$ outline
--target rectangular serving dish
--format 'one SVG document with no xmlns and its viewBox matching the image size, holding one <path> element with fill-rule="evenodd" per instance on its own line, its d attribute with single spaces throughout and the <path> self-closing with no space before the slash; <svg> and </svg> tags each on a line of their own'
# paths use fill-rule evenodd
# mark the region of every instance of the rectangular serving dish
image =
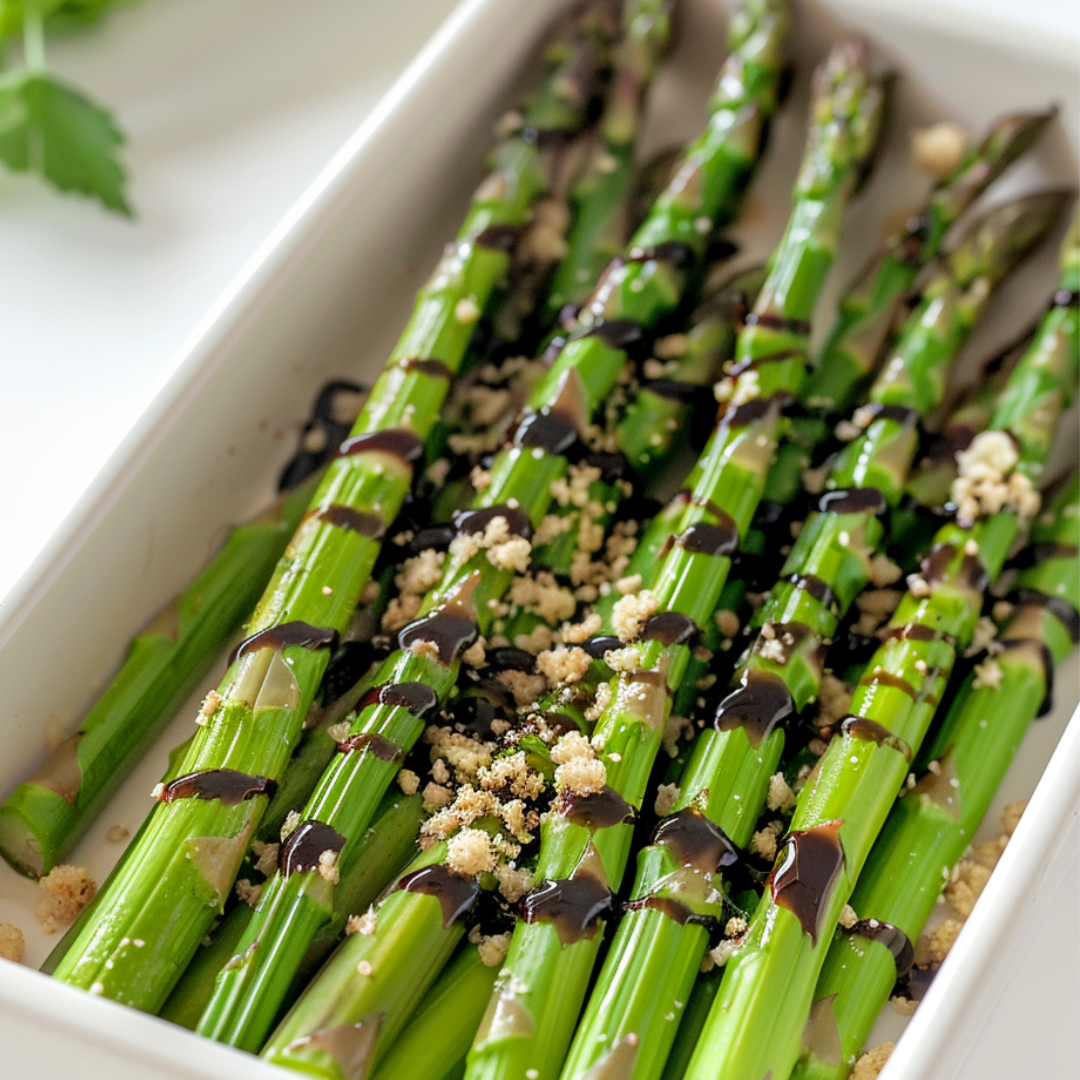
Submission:
<svg viewBox="0 0 1080 1080">
<path fill-rule="evenodd" d="M 495 119 L 505 107 L 546 26 L 566 1 L 466 0 L 254 257 L 195 332 L 174 375 L 0 611 L 0 733 L 0 798 L 42 760 L 48 735 L 71 727 L 114 668 L 130 634 L 195 573 L 228 527 L 266 502 L 305 408 L 323 381 L 333 376 L 374 377 L 404 322 L 412 296 L 461 218 Z M 852 28 L 870 37 L 876 60 L 903 73 L 892 131 L 871 185 L 852 211 L 827 305 L 901 212 L 915 205 L 927 185 L 908 163 L 906 132 L 946 116 L 980 129 L 999 113 L 1059 103 L 1063 120 L 1045 146 L 994 191 L 994 200 L 1022 189 L 1076 179 L 1077 65 L 1066 46 L 984 19 L 973 25 L 954 7 L 908 3 L 902 13 L 878 0 L 809 1 L 798 5 L 793 50 L 798 68 L 792 97 L 774 127 L 771 146 L 737 234 L 746 262 L 765 255 L 779 236 L 802 144 L 808 72 L 839 33 Z M 1060 675 L 1057 708 L 1031 731 L 993 809 L 1038 789 L 1015 841 L 888 1067 L 886 1077 L 952 1077 L 979 1031 L 982 1012 L 1004 984 L 1023 940 L 1005 929 L 1021 916 L 1032 921 L 1055 885 L 1056 854 L 1075 847 L 1080 720 L 1063 733 L 1077 703 L 1078 665 L 1074 655 Z M 54 983 L 26 967 L 0 963 L 0 1037 L 5 1047 L 3 1074 L 56 1076 L 75 1067 L 83 1077 L 219 1080 L 282 1075 L 253 1059 L 147 1016 Z M 681 42 L 655 90 L 647 144 L 656 149 L 693 134 L 705 117 L 705 100 L 723 57 L 724 6 L 714 0 L 685 0 Z M 150 806 L 148 793 L 164 767 L 166 749 L 191 731 L 192 703 L 119 793 L 70 858 L 101 880 L 120 852 L 104 835 L 116 823 L 134 830 Z M 974 360 L 1036 314 L 1054 285 L 1055 253 L 1048 248 L 1004 291 L 967 353 Z M 40 963 L 50 946 L 33 916 L 37 887 L 0 864 L 0 921 L 14 922 L 27 933 L 29 965 Z"/>
</svg>

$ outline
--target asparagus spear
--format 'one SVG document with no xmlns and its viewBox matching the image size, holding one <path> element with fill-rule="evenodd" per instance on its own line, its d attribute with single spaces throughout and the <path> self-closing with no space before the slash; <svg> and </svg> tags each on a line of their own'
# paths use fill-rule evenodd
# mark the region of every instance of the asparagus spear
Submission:
<svg viewBox="0 0 1080 1080">
<path fill-rule="evenodd" d="M 805 1046 L 794 1075 L 801 1080 L 843 1080 L 861 1049 L 879 1010 L 912 959 L 911 945 L 917 938 L 956 862 L 967 848 L 1032 719 L 1049 703 L 1054 668 L 1075 645 L 1076 609 L 1071 605 L 1080 591 L 1080 478 L 1077 474 L 1031 531 L 1032 553 L 1040 561 L 1020 573 L 1016 581 L 1018 601 L 986 659 L 967 676 L 939 730 L 922 753 L 923 759 L 938 762 L 941 773 L 930 773 L 897 803 L 870 855 L 850 902 L 861 919 L 850 931 L 839 930 L 833 940 L 815 990 L 816 1016 L 833 1019 L 839 1042 L 816 1040 Z M 960 783 L 942 800 L 942 772 Z"/>
<path fill-rule="evenodd" d="M 405 1076 L 413 1080 L 444 1080 L 459 1073 L 473 1036 L 480 1024 L 498 971 L 498 967 L 485 964 L 476 948 L 467 943 L 460 949 L 418 1006 L 409 1023 L 394 1042 L 372 1075 L 372 1080 L 393 1080 Z"/>
<path fill-rule="evenodd" d="M 516 441 L 494 463 L 490 486 L 482 493 L 475 521 L 483 528 L 492 517 L 510 518 L 521 533 L 537 526 L 551 500 L 551 484 L 565 474 L 569 463 L 563 455 L 577 443 L 576 427 L 603 402 L 623 366 L 629 345 L 678 306 L 704 244 L 702 230 L 692 224 L 703 217 L 711 222 L 727 218 L 759 151 L 764 120 L 772 106 L 775 87 L 759 66 L 772 63 L 778 17 L 767 3 L 758 19 L 742 23 L 737 58 L 746 80 L 730 80 L 716 111 L 727 116 L 722 126 L 715 121 L 689 150 L 687 162 L 632 241 L 630 260 L 612 264 L 583 315 L 580 326 L 534 393 L 529 414 L 517 428 Z M 423 684 L 433 706 L 453 685 L 460 653 L 477 634 L 485 636 L 493 620 L 488 600 L 498 600 L 509 585 L 511 572 L 491 564 L 483 553 L 448 560 L 440 585 L 427 597 L 419 619 L 401 634 L 402 649 L 383 664 L 378 684 Z M 287 935 L 295 954 L 304 935 L 325 918 L 326 904 L 308 894 L 323 888 L 308 872 L 270 883 L 246 939 L 258 937 L 262 947 L 224 977 L 199 1030 L 239 1045 L 259 1045 L 274 1009 L 253 1006 L 260 994 L 276 995 L 284 979 L 261 963 L 262 950 Z M 366 824 L 372 802 L 392 779 L 397 763 L 366 754 L 343 754 L 323 779 L 304 815 L 336 830 L 343 864 L 351 857 L 346 839 Z M 354 736 L 383 739 L 406 752 L 423 728 L 423 716 L 390 702 L 366 710 L 354 728 Z M 464 521 L 465 533 L 477 528 Z"/>
<path fill-rule="evenodd" d="M 542 1078 L 555 1075 L 567 1045 L 601 940 L 599 926 L 625 865 L 630 837 L 626 824 L 604 821 L 591 829 L 576 816 L 572 791 L 543 822 L 537 876 L 542 882 L 526 902 L 490 1010 L 512 1009 L 528 1018 L 528 1024 L 493 1026 L 472 1046 L 466 1075 L 471 1078 L 519 1075 L 528 1067 Z M 760 382 L 763 396 L 796 388 L 802 373 L 807 319 L 830 262 L 843 203 L 876 137 L 880 91 L 867 74 L 860 44 L 849 42 L 833 51 L 817 76 L 812 129 L 789 228 L 737 348 L 737 361 L 768 359 L 773 363 L 745 363 L 742 387 Z M 670 706 L 668 692 L 678 686 L 687 662 L 689 631 L 712 614 L 729 566 L 728 543 L 696 543 L 706 532 L 690 529 L 666 556 L 654 600 L 659 611 L 651 625 L 639 616 L 618 629 L 623 640 L 640 637 L 642 644 L 627 651 L 628 673 L 611 684 L 611 703 L 600 717 L 593 736 L 604 767 L 609 797 L 639 808 Z M 732 405 L 705 455 L 708 462 L 695 492 L 719 516 L 718 503 L 730 514 L 730 532 L 749 524 L 770 454 L 776 413 L 775 398 L 761 419 L 745 425 L 741 405 Z M 701 520 L 692 501 L 681 522 L 691 527 Z"/>
<path fill-rule="evenodd" d="M 748 845 L 785 745 L 784 720 L 801 712 L 820 693 L 822 652 L 854 598 L 867 584 L 884 533 L 877 514 L 898 502 L 916 447 L 916 423 L 941 404 L 945 372 L 989 296 L 991 285 L 1001 279 L 1057 217 L 1061 199 L 1037 196 L 1006 205 L 972 227 L 949 261 L 928 284 L 870 394 L 870 405 L 855 412 L 865 420 L 863 433 L 846 448 L 831 472 L 821 510 L 807 518 L 769 598 L 753 620 L 759 634 L 736 672 L 734 691 L 719 704 L 713 726 L 698 738 L 670 817 L 659 825 L 655 843 L 641 852 L 629 908 L 619 927 L 563 1069 L 564 1080 L 582 1076 L 625 1037 L 637 1038 L 632 1074 L 635 1080 L 658 1077 L 675 1034 L 676 1002 L 686 1002 L 707 946 L 709 921 L 725 921 L 726 900 L 716 891 L 724 861 L 715 867 L 695 866 L 696 890 L 687 887 L 685 830 L 695 827 L 727 861 Z M 702 874 L 713 874 L 711 890 Z M 609 1045 L 596 1040 L 606 1032 Z"/>
<path fill-rule="evenodd" d="M 154 821 L 78 941 L 55 972 L 59 979 L 148 1010 L 159 1008 L 228 892 L 252 831 L 300 733 L 302 722 L 328 660 L 328 648 L 346 625 L 372 567 L 383 531 L 396 515 L 412 479 L 414 463 L 444 400 L 448 379 L 462 360 L 477 316 L 508 267 L 510 240 L 538 198 L 551 187 L 558 160 L 557 144 L 585 122 L 602 51 L 582 15 L 568 47 L 546 73 L 544 83 L 527 110 L 526 127 L 496 148 L 494 170 L 477 192 L 458 237 L 419 296 L 413 315 L 340 453 L 320 485 L 313 504 L 278 567 L 220 689 L 218 703 L 189 756 L 183 793 L 211 798 L 167 797 L 154 811 Z M 231 798 L 212 797 L 230 784 Z"/>
<path fill-rule="evenodd" d="M 417 832 L 424 817 L 421 796 L 388 793 L 378 808 L 374 822 L 360 842 L 360 854 L 350 878 L 341 880 L 334 896 L 335 906 L 334 931 L 328 934 L 322 949 L 313 949 L 300 969 L 299 978 L 309 977 L 326 954 L 350 915 L 366 910 L 412 856 Z M 185 971 L 159 1013 L 163 1018 L 193 1030 L 209 999 L 217 973 L 237 951 L 236 947 L 251 918 L 254 909 L 245 902 L 235 906 Z"/>
<path fill-rule="evenodd" d="M 465 929 L 460 917 L 467 913 L 463 907 L 451 921 L 431 919 L 432 897 L 406 891 L 406 895 L 391 895 L 376 913 L 373 933 L 346 943 L 308 991 L 272 1039 L 263 1054 L 273 1061 L 294 1065 L 299 1061 L 329 1077 L 339 1076 L 321 1046 L 313 1047 L 309 1041 L 318 1032 L 364 1021 L 364 1017 L 377 1014 L 382 1018 L 377 1031 L 371 1034 L 367 1050 L 372 1060 L 377 1060 L 427 984 L 438 974 L 438 968 Z M 377 959 L 384 978 L 380 983 L 357 980 L 353 975 L 358 965 L 367 962 L 374 968 Z M 719 325 L 715 333 L 697 338 L 701 351 L 718 352 L 727 336 Z M 409 871 L 409 875 L 446 868 L 442 856 L 433 863 L 430 855 L 423 855 Z M 385 987 L 401 983 L 415 984 L 411 997 L 388 997 Z M 382 942 L 408 942 L 409 954 L 383 951 Z M 630 409 L 628 416 L 638 423 L 647 411 Z M 448 811 L 459 824 L 466 811 L 456 812 L 452 806 Z M 711 318 L 731 320 L 731 310 L 724 306 L 722 314 Z M 612 485 L 612 497 L 623 498 L 623 489 Z M 250 939 L 262 941 L 266 934 L 253 930 Z M 538 614 L 531 613 L 530 626 L 543 621 Z M 695 355 L 694 368 L 704 364 L 704 357 Z M 461 880 L 462 870 L 451 867 L 456 881 Z M 471 806 L 472 792 L 464 797 Z M 240 942 L 236 952 L 244 952 Z"/>
<path fill-rule="evenodd" d="M 852 720 L 835 736 L 799 797 L 790 831 L 743 943 L 733 956 L 686 1076 L 696 1080 L 717 1074 L 758 1079 L 770 1069 L 775 1080 L 788 1076 L 798 1057 L 800 1037 L 833 928 L 908 771 L 909 756 L 916 753 L 946 685 L 957 653 L 970 643 L 987 581 L 994 581 L 1025 522 L 1009 505 L 1030 513 L 1037 500 L 1031 482 L 1042 471 L 1058 417 L 1072 398 L 1080 367 L 1080 319 L 1070 302 L 1072 286 L 1067 284 L 1011 378 L 993 419 L 993 431 L 981 434 L 970 447 L 952 493 L 960 511 L 957 521 L 944 526 L 888 625 L 886 640 L 874 655 L 852 701 Z M 1072 230 L 1064 251 L 1065 282 L 1074 281 L 1077 233 Z"/>
<path fill-rule="evenodd" d="M 541 327 L 551 327 L 562 314 L 572 322 L 572 315 L 588 297 L 598 277 L 610 261 L 624 249 L 630 198 L 635 181 L 635 148 L 642 125 L 645 99 L 657 65 L 670 43 L 672 15 L 677 0 L 635 0 L 623 9 L 623 36 L 613 51 L 613 72 L 608 95 L 588 163 L 569 196 L 572 224 L 568 237 L 567 252 L 556 267 L 539 314 Z"/>
<path fill-rule="evenodd" d="M 883 251 L 874 257 L 839 304 L 839 313 L 820 352 L 818 366 L 805 385 L 803 399 L 814 408 L 832 412 L 847 399 L 853 388 L 871 374 L 898 307 L 922 269 L 935 257 L 953 223 L 1008 166 L 1031 149 L 1057 112 L 1052 110 L 1042 113 L 1010 115 L 995 122 L 979 144 L 962 148 L 957 162 L 935 186 L 925 206 L 888 239 Z"/>
<path fill-rule="evenodd" d="M 223 547 L 198 577 L 167 605 L 131 640 L 121 669 L 74 732 L 61 743 L 35 773 L 16 788 L 0 806 L 0 852 L 14 868 L 34 878 L 48 872 L 62 860 L 205 673 L 257 599 L 304 512 L 316 484 L 311 480 L 281 496 L 270 510 L 231 530 Z"/>
</svg>

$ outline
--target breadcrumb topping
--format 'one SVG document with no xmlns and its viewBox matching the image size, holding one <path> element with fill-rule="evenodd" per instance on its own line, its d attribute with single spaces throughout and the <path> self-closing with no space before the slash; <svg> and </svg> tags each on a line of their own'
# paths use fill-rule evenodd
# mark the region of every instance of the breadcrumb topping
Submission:
<svg viewBox="0 0 1080 1080">
<path fill-rule="evenodd" d="M 785 812 L 793 809 L 796 803 L 796 798 L 794 793 L 781 772 L 777 772 L 770 777 L 767 798 L 767 805 L 770 810 Z"/>
<path fill-rule="evenodd" d="M 911 147 L 913 160 L 917 168 L 936 179 L 943 179 L 959 165 L 967 145 L 968 137 L 963 127 L 948 121 L 942 121 L 924 128 L 914 130 L 911 135 Z"/>
<path fill-rule="evenodd" d="M 894 1042 L 884 1042 L 861 1055 L 856 1062 L 851 1074 L 851 1080 L 875 1080 L 884 1068 L 895 1046 Z"/>
<path fill-rule="evenodd" d="M 612 616 L 612 624 L 616 634 L 622 642 L 631 642 L 638 637 L 646 622 L 659 609 L 659 601 L 653 590 L 643 590 L 639 593 L 623 596 L 614 606 Z"/>
<path fill-rule="evenodd" d="M 404 794 L 410 796 L 415 794 L 419 788 L 419 778 L 417 774 L 411 770 L 402 768 L 397 775 L 397 781 L 398 785 Z"/>
<path fill-rule="evenodd" d="M 540 653 L 537 657 L 536 663 L 538 671 L 544 676 L 551 687 L 568 686 L 580 682 L 589 671 L 591 659 L 584 649 L 574 646 L 561 645 Z"/>
<path fill-rule="evenodd" d="M 332 849 L 327 849 L 320 853 L 318 861 L 318 871 L 321 877 L 331 884 L 337 884 L 339 881 L 338 858 L 339 853 Z"/>
<path fill-rule="evenodd" d="M 25 953 L 25 941 L 23 933 L 18 927 L 6 922 L 0 922 L 0 958 L 19 964 L 23 960 Z"/>
<path fill-rule="evenodd" d="M 852 695 L 843 681 L 830 672 L 825 672 L 821 680 L 818 697 L 818 722 L 820 726 L 833 726 L 851 711 Z"/>
<path fill-rule="evenodd" d="M 680 786 L 672 783 L 658 785 L 654 806 L 654 811 L 658 817 L 664 817 L 671 813 L 681 792 Z"/>
<path fill-rule="evenodd" d="M 39 883 L 43 891 L 37 910 L 37 916 L 45 933 L 50 934 L 73 922 L 96 895 L 97 885 L 84 867 L 77 867 L 61 863 L 41 879 Z"/>
<path fill-rule="evenodd" d="M 446 864 L 452 870 L 460 874 L 474 876 L 481 873 L 495 871 L 497 859 L 489 834 L 479 829 L 466 827 L 461 829 L 447 840 L 447 849 Z"/>
<path fill-rule="evenodd" d="M 1027 476 L 1014 470 L 1019 460 L 1016 446 L 1007 433 L 1000 431 L 986 431 L 978 434 L 966 450 L 957 454 L 958 475 L 952 484 L 951 498 L 957 507 L 958 518 L 963 522 L 972 522 L 982 516 L 995 514 L 1004 509 L 1011 509 L 1026 521 L 1038 513 L 1041 501 L 1039 494 Z"/>
<path fill-rule="evenodd" d="M 350 916 L 347 921 L 345 930 L 347 935 L 357 933 L 368 937 L 375 932 L 377 925 L 377 916 L 373 906 L 369 908 L 364 914 Z"/>
</svg>

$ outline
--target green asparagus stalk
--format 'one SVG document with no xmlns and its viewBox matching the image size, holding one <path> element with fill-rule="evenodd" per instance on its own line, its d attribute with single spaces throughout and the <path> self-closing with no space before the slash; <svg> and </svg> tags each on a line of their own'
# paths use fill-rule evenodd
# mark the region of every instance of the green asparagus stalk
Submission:
<svg viewBox="0 0 1080 1080">
<path fill-rule="evenodd" d="M 808 318 L 834 251 L 842 206 L 876 138 L 881 89 L 868 78 L 860 44 L 849 42 L 835 50 L 817 76 L 812 128 L 804 168 L 797 185 L 792 220 L 737 348 L 736 361 L 750 360 L 739 377 L 742 388 L 758 383 L 768 407 L 747 424 L 734 404 L 705 453 L 708 464 L 694 493 L 718 516 L 722 505 L 732 533 L 750 523 L 767 466 L 777 420 L 774 393 L 791 392 L 802 378 Z M 519 1076 L 529 1067 L 543 1078 L 557 1074 L 601 941 L 599 928 L 625 865 L 631 836 L 627 824 L 604 822 L 593 829 L 574 816 L 570 799 L 560 812 L 552 811 L 543 822 L 537 875 L 541 883 L 527 901 L 523 919 L 518 922 L 490 1009 L 511 1008 L 529 1018 L 525 1024 L 494 1026 L 479 1037 L 468 1057 L 467 1077 Z M 687 633 L 712 615 L 730 563 L 728 542 L 698 544 L 692 526 L 702 521 L 692 500 L 681 521 L 690 528 L 667 554 L 655 593 L 658 621 L 620 628 L 623 641 L 638 637 L 642 643 L 628 651 L 629 671 L 611 684 L 611 702 L 598 721 L 593 738 L 605 770 L 607 789 L 632 807 L 640 807 L 670 707 L 669 693 L 679 684 L 688 659 Z M 577 921 L 574 933 L 567 932 L 564 906 Z"/>
<path fill-rule="evenodd" d="M 733 956 L 686 1076 L 694 1080 L 719 1074 L 732 1078 L 787 1077 L 798 1059 L 800 1036 L 833 930 L 918 749 L 949 678 L 957 653 L 969 645 L 981 607 L 985 583 L 994 581 L 1023 527 L 1023 518 L 1002 503 L 1030 512 L 1034 488 L 1048 453 L 1056 421 L 1073 396 L 1080 366 L 1080 319 L 1073 304 L 1079 233 L 1074 225 L 1063 253 L 1063 287 L 1031 346 L 1015 370 L 993 418 L 992 429 L 973 442 L 953 491 L 958 520 L 943 527 L 889 624 L 883 645 L 877 650 L 857 688 L 850 719 L 835 736 L 799 797 L 790 831 L 744 941 Z"/>
<path fill-rule="evenodd" d="M 510 517 L 519 533 L 537 526 L 551 500 L 551 484 L 565 474 L 568 464 L 563 454 L 578 442 L 577 426 L 605 400 L 624 364 L 629 345 L 678 306 L 705 241 L 694 220 L 727 220 L 759 152 L 764 121 L 774 101 L 774 79 L 762 75 L 761 66 L 774 63 L 778 17 L 768 4 L 759 19 L 742 25 L 737 56 L 745 77 L 722 94 L 716 112 L 728 115 L 722 126 L 714 122 L 688 153 L 688 164 L 669 187 L 633 241 L 630 261 L 613 263 L 584 314 L 581 325 L 533 394 L 529 414 L 517 428 L 516 443 L 499 455 L 477 508 L 480 524 L 496 516 Z M 474 556 L 449 559 L 439 586 L 426 599 L 418 621 L 401 633 L 402 650 L 387 660 L 378 676 L 378 685 L 423 684 L 434 708 L 454 683 L 460 654 L 477 633 L 485 636 L 492 622 L 491 606 L 507 589 L 512 571 L 495 566 L 483 550 Z M 272 942 L 287 939 L 295 957 L 305 936 L 325 918 L 327 908 L 321 884 L 308 873 L 271 881 L 246 938 L 261 942 L 244 963 L 226 973 L 199 1030 L 237 1045 L 259 1045 L 273 1009 L 254 1006 L 261 994 L 271 999 L 284 983 L 280 970 L 271 970 L 260 961 Z M 397 764 L 369 753 L 339 756 L 310 801 L 304 817 L 335 829 L 343 865 L 350 859 L 347 839 L 366 824 L 371 805 L 395 774 Z M 423 711 L 386 702 L 365 711 L 353 729 L 354 736 L 385 740 L 404 753 L 423 730 Z"/>
<path fill-rule="evenodd" d="M 587 299 L 595 283 L 610 260 L 620 254 L 627 240 L 629 203 L 636 179 L 635 149 L 642 126 L 645 99 L 659 60 L 667 49 L 671 36 L 672 13 L 676 0 L 636 0 L 623 8 L 623 36 L 613 51 L 613 74 L 589 161 L 569 196 L 572 223 L 567 240 L 567 252 L 557 265 L 539 314 L 541 327 L 552 327 L 568 304 L 574 311 Z"/>
<path fill-rule="evenodd" d="M 131 640 L 121 669 L 74 732 L 54 750 L 44 764 L 0 805 L 0 853 L 18 870 L 34 878 L 49 872 L 69 851 L 217 657 L 260 594 L 304 512 L 316 484 L 312 480 L 281 496 L 270 510 L 231 530 L 221 551 L 188 587 L 170 602 Z"/>
<path fill-rule="evenodd" d="M 979 144 L 964 148 L 956 165 L 936 184 L 925 206 L 888 239 L 884 250 L 875 256 L 840 302 L 838 315 L 823 345 L 816 370 L 807 381 L 802 399 L 813 407 L 830 413 L 847 400 L 854 387 L 871 375 L 898 308 L 920 271 L 937 255 L 953 223 L 1008 166 L 1029 151 L 1056 114 L 1051 112 L 1007 116 L 995 122 Z"/>
<path fill-rule="evenodd" d="M 676 1031 L 669 1018 L 687 998 L 708 944 L 708 922 L 724 921 L 726 901 L 717 891 L 722 866 L 695 869 L 696 894 L 688 887 L 683 832 L 699 814 L 719 829 L 713 841 L 717 855 L 730 859 L 749 843 L 786 743 L 783 721 L 800 713 L 819 693 L 823 673 L 821 655 L 857 594 L 867 585 L 884 530 L 877 516 L 898 502 L 916 449 L 916 424 L 943 400 L 945 372 L 996 284 L 1054 221 L 1063 204 L 1058 197 L 1031 197 L 998 209 L 971 229 L 946 266 L 929 282 L 871 392 L 869 406 L 856 411 L 867 419 L 863 433 L 851 442 L 832 470 L 821 510 L 808 517 L 766 603 L 753 620 L 758 634 L 736 674 L 734 691 L 720 703 L 712 728 L 701 733 L 682 779 L 672 815 L 659 826 L 655 843 L 641 852 L 628 911 L 618 929 L 562 1072 L 564 1080 L 582 1076 L 611 1050 L 596 1038 L 602 1032 L 613 1042 L 632 1036 L 638 1041 L 631 1074 L 635 1080 L 658 1078 Z M 713 873 L 711 892 L 703 873 Z M 710 836 L 706 823 L 693 825 Z"/>
<path fill-rule="evenodd" d="M 482 1020 L 498 970 L 498 966 L 487 966 L 475 946 L 465 943 L 419 1004 L 409 1023 L 394 1042 L 372 1076 L 372 1080 L 395 1080 L 406 1075 L 412 1080 L 446 1080 L 464 1065 L 465 1055 Z"/>
<path fill-rule="evenodd" d="M 974 835 L 1031 721 L 1050 702 L 1053 668 L 1073 649 L 1077 610 L 1072 605 L 1080 591 L 1080 478 L 1076 474 L 1047 513 L 1032 528 L 1030 553 L 1039 561 L 1016 577 L 1017 603 L 984 662 L 967 676 L 948 713 L 921 757 L 938 763 L 939 773 L 931 772 L 897 803 L 870 855 L 850 902 L 860 921 L 848 931 L 836 932 L 814 993 L 821 1016 L 830 1013 L 840 1038 L 837 1044 L 816 1041 L 806 1046 L 794 1074 L 800 1080 L 844 1080 L 876 1017 L 912 958 L 911 943 L 917 940 L 941 890 Z M 942 784 L 959 784 L 942 799 Z"/>
<path fill-rule="evenodd" d="M 395 1004 L 406 1010 L 415 1004 L 416 996 L 386 1003 L 379 997 L 383 986 L 356 980 L 350 975 L 370 952 L 378 953 L 383 968 L 393 960 L 380 950 L 380 940 L 408 941 L 411 953 L 393 957 L 399 968 L 398 977 L 386 976 L 393 983 L 411 981 L 425 985 L 435 978 L 440 964 L 463 932 L 463 926 L 457 919 L 440 924 L 430 919 L 431 896 L 415 895 L 389 897 L 376 913 L 376 928 L 369 939 L 356 938 L 344 946 L 327 969 L 309 989 L 281 1029 L 274 1035 L 264 1053 L 271 1061 L 295 1065 L 299 1060 L 322 1076 L 339 1077 L 321 1052 L 312 1053 L 306 1040 L 317 1031 L 362 1022 L 364 1017 L 377 1012 L 382 1018 L 378 1031 L 371 1036 L 369 1051 L 374 1061 L 383 1053 L 393 1032 L 407 1017 L 394 1009 Z M 422 857 L 410 872 L 417 872 L 433 866 L 428 856 Z M 721 331 L 708 339 L 714 352 L 726 336 Z M 442 950 L 427 944 L 432 937 L 444 941 Z M 262 940 L 266 934 L 252 931 L 252 940 Z M 622 490 L 613 484 L 612 496 L 622 497 Z M 430 965 L 416 959 L 416 953 L 430 960 Z M 471 1038 L 470 1031 L 461 1050 L 462 1056 Z M 699 356 L 694 362 L 698 367 L 704 362 Z M 638 422 L 646 411 L 636 411 Z M 243 952 L 243 941 L 237 947 L 237 953 Z M 725 310 L 725 317 L 730 325 L 730 312 Z M 707 339 L 702 335 L 702 349 Z"/>
<path fill-rule="evenodd" d="M 350 876 L 340 881 L 334 895 L 335 917 L 326 935 L 308 955 L 298 973 L 298 983 L 310 977 L 329 950 L 350 916 L 364 912 L 397 874 L 414 853 L 416 836 L 424 815 L 421 796 L 388 793 L 380 805 L 373 823 L 360 842 L 358 858 Z M 202 947 L 173 990 L 159 1014 L 164 1019 L 194 1029 L 210 997 L 217 973 L 237 951 L 237 945 L 253 914 L 253 908 L 246 903 L 239 903 L 226 916 L 222 924 L 212 934 L 209 943 Z"/>
<path fill-rule="evenodd" d="M 218 703 L 184 767 L 191 778 L 183 793 L 208 795 L 230 783 L 231 798 L 169 797 L 155 809 L 153 823 L 54 977 L 152 1012 L 160 1007 L 226 896 L 273 785 L 285 766 L 328 660 L 329 648 L 346 626 L 370 572 L 386 527 L 395 518 L 411 482 L 416 459 L 444 401 L 448 380 L 462 360 L 477 317 L 509 265 L 508 243 L 537 200 L 551 187 L 559 142 L 580 128 L 587 115 L 602 51 L 581 17 L 577 33 L 546 73 L 543 85 L 526 110 L 526 129 L 507 138 L 496 150 L 493 172 L 477 191 L 463 227 L 419 297 L 412 316 L 340 454 L 331 465 L 248 627 L 253 633 L 240 648 L 219 690 Z"/>
</svg>

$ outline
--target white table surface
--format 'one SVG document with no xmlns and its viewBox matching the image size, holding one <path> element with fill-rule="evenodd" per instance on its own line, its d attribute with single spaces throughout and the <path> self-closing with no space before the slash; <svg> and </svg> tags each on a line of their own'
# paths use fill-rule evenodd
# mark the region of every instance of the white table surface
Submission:
<svg viewBox="0 0 1080 1080">
<path fill-rule="evenodd" d="M 132 142 L 124 155 L 133 175 L 130 195 L 139 217 L 134 224 L 104 214 L 79 199 L 58 197 L 31 181 L 0 175 L 0 290 L 3 330 L 0 370 L 0 553 L 0 602 L 99 470 L 172 369 L 174 357 L 202 315 L 452 7 L 455 0 L 409 0 L 408 6 L 363 0 L 148 0 L 95 33 L 49 46 L 53 69 L 113 107 Z M 1080 1076 L 1077 1040 L 1080 859 L 1075 859 L 1057 892 L 1047 924 L 1021 930 L 1031 941 L 1026 957 L 987 1022 L 984 1037 L 961 1072 L 962 1080 L 1023 1076 L 1035 1070 L 1060 1077 Z M 1080 46 L 1080 6 L 1073 0 L 964 0 L 974 14 L 1023 18 L 1039 30 Z"/>
</svg>

